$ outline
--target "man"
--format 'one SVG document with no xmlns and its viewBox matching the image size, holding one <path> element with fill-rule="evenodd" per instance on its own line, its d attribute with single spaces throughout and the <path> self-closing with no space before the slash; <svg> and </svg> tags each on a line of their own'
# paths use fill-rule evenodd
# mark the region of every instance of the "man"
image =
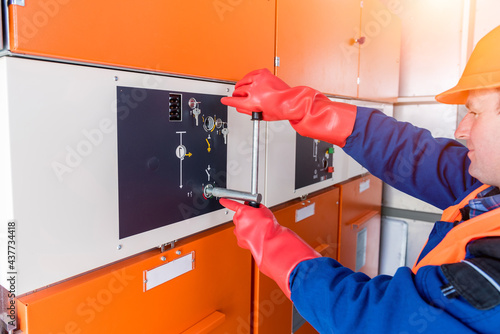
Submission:
<svg viewBox="0 0 500 334">
<path fill-rule="evenodd" d="M 264 120 L 289 120 L 293 128 L 302 135 L 326 141 L 339 146 L 376 176 L 400 190 L 445 210 L 442 219 L 436 223 L 427 243 L 413 269 L 402 267 L 392 277 L 383 275 L 371 278 L 346 268 L 333 259 L 323 258 L 291 231 L 279 225 L 270 211 L 263 206 L 254 208 L 226 199 L 219 201 L 234 212 L 235 233 L 240 246 L 249 249 L 261 271 L 276 281 L 304 317 L 321 333 L 500 333 L 500 208 L 500 48 L 500 25 L 483 38 L 476 47 L 457 86 L 437 96 L 438 101 L 451 104 L 466 104 L 469 111 L 456 130 L 456 137 L 467 141 L 468 149 L 455 140 L 432 137 L 429 131 L 396 121 L 375 110 L 332 102 L 318 92 L 308 87 L 290 87 L 266 70 L 253 71 L 237 83 L 233 97 L 223 98 L 223 103 L 236 107 L 239 112 L 263 111 Z M 409 177 L 406 172 L 408 164 L 412 164 L 413 172 Z"/>
</svg>

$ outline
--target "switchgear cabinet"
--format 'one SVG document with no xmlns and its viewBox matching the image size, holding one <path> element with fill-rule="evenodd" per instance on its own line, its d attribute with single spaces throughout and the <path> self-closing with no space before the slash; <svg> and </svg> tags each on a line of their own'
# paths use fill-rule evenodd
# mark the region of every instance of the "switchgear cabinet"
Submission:
<svg viewBox="0 0 500 334">
<path fill-rule="evenodd" d="M 18 294 L 29 292 L 144 251 L 182 238 L 231 220 L 232 213 L 220 206 L 216 198 L 204 199 L 202 189 L 207 184 L 245 191 L 251 188 L 245 184 L 250 178 L 249 163 L 251 152 L 246 145 L 252 133 L 251 118 L 221 104 L 219 98 L 232 94 L 233 86 L 228 84 L 34 60 L 4 56 L 0 61 L 0 131 L 2 138 L 0 146 L 3 162 L 1 172 L 3 205 L 0 213 L 2 221 L 14 220 L 17 224 L 18 252 Z"/>
</svg>

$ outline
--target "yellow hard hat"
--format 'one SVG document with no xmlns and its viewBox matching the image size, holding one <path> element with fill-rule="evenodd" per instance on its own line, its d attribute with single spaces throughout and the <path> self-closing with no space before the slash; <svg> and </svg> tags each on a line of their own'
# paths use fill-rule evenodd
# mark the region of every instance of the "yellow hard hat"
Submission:
<svg viewBox="0 0 500 334">
<path fill-rule="evenodd" d="M 447 104 L 465 104 L 470 90 L 492 88 L 500 87 L 500 26 L 498 26 L 480 40 L 473 51 L 462 75 L 457 85 L 454 87 L 436 96 L 436 101 Z"/>
</svg>

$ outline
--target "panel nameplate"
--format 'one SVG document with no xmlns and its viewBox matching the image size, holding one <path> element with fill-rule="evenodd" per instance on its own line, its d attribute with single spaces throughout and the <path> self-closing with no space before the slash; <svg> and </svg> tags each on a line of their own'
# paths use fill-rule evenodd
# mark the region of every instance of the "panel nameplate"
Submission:
<svg viewBox="0 0 500 334">
<path fill-rule="evenodd" d="M 295 221 L 296 223 L 309 217 L 313 216 L 315 213 L 315 203 L 312 203 L 312 204 L 306 207 L 296 210 Z"/>
<path fill-rule="evenodd" d="M 171 280 L 184 274 L 194 269 L 194 252 L 189 253 L 189 254 L 179 258 L 160 266 L 153 269 L 144 271 L 144 291 L 147 291 L 166 282 Z"/>
<path fill-rule="evenodd" d="M 359 192 L 361 193 L 369 189 L 370 187 L 370 181 L 369 179 L 365 181 L 362 181 L 359 186 Z"/>
</svg>

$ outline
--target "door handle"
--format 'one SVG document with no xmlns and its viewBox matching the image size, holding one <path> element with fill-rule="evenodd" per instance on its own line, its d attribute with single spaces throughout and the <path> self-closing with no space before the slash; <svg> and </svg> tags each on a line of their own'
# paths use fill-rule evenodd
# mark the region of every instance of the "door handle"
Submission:
<svg viewBox="0 0 500 334">
<path fill-rule="evenodd" d="M 221 325 L 225 320 L 225 314 L 218 311 L 215 311 L 208 316 L 186 330 L 180 334 L 208 334 L 214 329 Z"/>
<path fill-rule="evenodd" d="M 351 229 L 356 229 L 358 228 L 367 222 L 372 218 L 378 214 L 380 213 L 377 211 L 372 210 L 364 214 L 364 215 L 357 219 L 346 224 L 351 226 Z"/>
</svg>

